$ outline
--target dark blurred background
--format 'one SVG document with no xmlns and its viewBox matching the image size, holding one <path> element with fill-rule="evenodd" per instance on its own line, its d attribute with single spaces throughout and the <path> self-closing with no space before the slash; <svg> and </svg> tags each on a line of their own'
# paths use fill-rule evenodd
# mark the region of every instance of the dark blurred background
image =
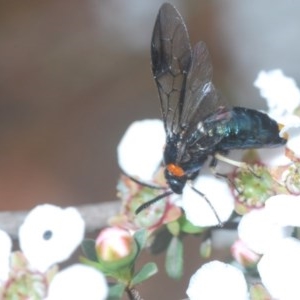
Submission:
<svg viewBox="0 0 300 300">
<path fill-rule="evenodd" d="M 116 146 L 127 126 L 136 119 L 160 117 L 159 102 L 150 69 L 150 42 L 152 29 L 158 9 L 163 1 L 129 0 L 95 0 L 9 1 L 1 0 L 0 5 L 0 200 L 1 210 L 13 210 L 28 209 L 39 203 L 48 202 L 66 206 L 112 200 L 116 198 L 115 186 L 119 173 L 116 158 Z M 209 1 L 190 0 L 186 1 L 171 1 L 179 9 L 187 24 L 193 44 L 202 39 L 208 44 L 214 66 L 214 82 L 230 103 L 255 108 L 265 108 L 264 103 L 252 84 L 258 72 L 263 69 L 282 68 L 287 75 L 299 80 L 299 61 L 300 2 L 275 0 L 260 1 L 218 0 Z M 179 287 L 182 292 L 176 299 L 184 298 L 184 289 Z M 194 263 L 194 271 L 199 263 Z"/>
<path fill-rule="evenodd" d="M 65 205 L 70 204 L 87 203 L 115 199 L 115 185 L 118 175 L 118 169 L 115 152 L 119 140 L 127 126 L 136 119 L 160 117 L 156 88 L 151 77 L 149 47 L 152 29 L 158 9 L 162 1 L 120 0 L 100 1 L 90 0 L 14 1 L 0 1 L 0 197 L 1 209 L 25 209 L 42 202 L 51 202 Z M 264 103 L 252 85 L 259 70 L 280 67 L 289 75 L 299 78 L 298 66 L 300 15 L 300 4 L 295 1 L 232 1 L 228 0 L 202 1 L 173 1 L 185 18 L 193 44 L 201 39 L 207 42 L 211 53 L 215 72 L 214 80 L 217 86 L 232 104 L 239 104 L 251 107 L 263 107 Z"/>
</svg>

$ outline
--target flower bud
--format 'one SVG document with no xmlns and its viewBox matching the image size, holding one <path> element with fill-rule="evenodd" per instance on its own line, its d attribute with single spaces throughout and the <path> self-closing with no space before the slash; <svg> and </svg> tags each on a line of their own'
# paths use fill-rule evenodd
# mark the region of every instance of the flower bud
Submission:
<svg viewBox="0 0 300 300">
<path fill-rule="evenodd" d="M 98 236 L 96 240 L 96 250 L 99 260 L 104 267 L 111 269 L 115 269 L 130 265 L 133 261 L 137 254 L 138 250 L 137 245 L 133 237 L 130 232 L 124 229 L 116 227 L 109 227 L 102 230 Z"/>
<path fill-rule="evenodd" d="M 261 256 L 249 248 L 247 246 L 242 240 L 238 240 L 236 241 L 235 241 L 231 248 L 231 251 L 232 255 L 238 263 L 242 265 L 243 267 L 250 268 L 255 266 L 259 260 Z"/>
</svg>

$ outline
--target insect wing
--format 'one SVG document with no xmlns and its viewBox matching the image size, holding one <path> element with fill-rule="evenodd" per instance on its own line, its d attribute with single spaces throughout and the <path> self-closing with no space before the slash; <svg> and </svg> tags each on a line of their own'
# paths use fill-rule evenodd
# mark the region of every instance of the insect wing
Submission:
<svg viewBox="0 0 300 300">
<path fill-rule="evenodd" d="M 179 13 L 171 4 L 165 3 L 160 9 L 156 20 L 153 32 L 151 46 L 152 72 L 157 85 L 160 100 L 163 119 L 166 132 L 169 137 L 180 131 L 180 122 L 183 104 L 185 96 L 185 87 L 188 73 L 191 61 L 191 48 L 186 27 Z"/>
<path fill-rule="evenodd" d="M 211 83 L 213 71 L 212 66 L 207 48 L 204 42 L 200 42 L 195 45 L 192 53 L 192 57 L 190 69 L 187 77 L 186 88 L 185 100 L 183 106 L 183 110 L 180 122 L 184 129 L 190 126 L 192 121 L 196 120 L 195 116 L 198 112 L 198 114 L 202 114 L 200 120 L 206 115 L 206 107 L 202 107 L 202 111 L 199 112 L 199 107 L 201 102 L 205 99 L 207 95 L 212 89 L 212 83 Z"/>
<path fill-rule="evenodd" d="M 195 145 L 196 148 L 206 149 L 216 144 L 222 139 L 222 135 L 216 135 L 211 136 L 207 134 L 208 130 L 220 125 L 224 126 L 231 116 L 230 110 L 225 102 L 219 95 L 212 82 L 212 78 L 213 70 L 208 50 L 204 42 L 197 43 L 192 52 L 191 49 L 188 33 L 184 22 L 178 11 L 171 4 L 165 3 L 160 9 L 154 27 L 151 46 L 152 70 L 158 88 L 161 105 L 163 119 L 166 132 L 169 137 L 175 134 L 180 134 L 181 140 L 177 147 L 183 147 L 178 152 L 183 154 L 190 145 Z"/>
<path fill-rule="evenodd" d="M 208 50 L 204 42 L 198 42 L 195 46 L 193 50 L 191 66 L 187 79 L 186 86 L 186 95 L 183 106 L 180 123 L 182 128 L 184 128 L 182 136 L 182 144 L 199 144 L 196 146 L 203 150 L 212 147 L 216 144 L 223 138 L 222 131 L 218 134 L 210 135 L 209 132 L 218 126 L 225 126 L 231 117 L 231 110 L 228 105 L 219 94 L 212 82 L 212 76 L 213 70 Z"/>
</svg>

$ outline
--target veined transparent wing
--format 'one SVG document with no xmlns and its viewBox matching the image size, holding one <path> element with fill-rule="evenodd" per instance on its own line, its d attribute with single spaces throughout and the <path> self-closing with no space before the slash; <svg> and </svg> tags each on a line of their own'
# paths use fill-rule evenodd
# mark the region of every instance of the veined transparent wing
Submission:
<svg viewBox="0 0 300 300">
<path fill-rule="evenodd" d="M 209 130 L 221 124 L 223 125 L 231 118 L 231 111 L 229 106 L 219 94 L 212 82 L 213 70 L 208 50 L 204 42 L 198 42 L 193 49 L 191 64 L 186 82 L 185 93 L 185 97 L 183 104 L 180 121 L 180 125 L 182 129 L 182 133 L 181 138 L 182 144 L 188 144 L 197 142 L 199 147 L 203 150 L 216 144 L 223 138 L 222 134 L 209 135 Z M 201 146 L 201 139 L 203 140 L 203 144 Z"/>
<path fill-rule="evenodd" d="M 213 135 L 208 134 L 215 131 L 215 127 L 221 124 L 223 126 L 230 119 L 231 115 L 230 109 L 227 104 L 219 95 L 212 82 L 213 70 L 208 50 L 204 42 L 197 43 L 192 52 L 187 30 L 184 22 L 178 11 L 171 4 L 165 3 L 159 11 L 154 27 L 151 46 L 152 68 L 153 74 L 158 88 L 161 105 L 163 119 L 167 136 L 170 137 L 174 134 L 179 134 L 178 147 L 178 153 L 184 153 L 186 148 L 195 147 L 195 150 L 200 149 L 204 150 L 213 146 L 219 142 L 222 138 L 222 133 Z"/>
<path fill-rule="evenodd" d="M 157 85 L 161 106 L 163 120 L 166 132 L 169 137 L 181 131 L 180 122 L 185 96 L 185 89 L 187 77 L 191 62 L 191 48 L 186 27 L 182 18 L 176 9 L 170 3 L 164 3 L 160 9 L 154 27 L 151 46 L 152 72 Z"/>
</svg>

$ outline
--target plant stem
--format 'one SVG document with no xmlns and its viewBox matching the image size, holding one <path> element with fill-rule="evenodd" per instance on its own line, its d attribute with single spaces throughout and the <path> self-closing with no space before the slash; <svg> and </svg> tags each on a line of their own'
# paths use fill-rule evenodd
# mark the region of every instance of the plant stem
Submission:
<svg viewBox="0 0 300 300">
<path fill-rule="evenodd" d="M 128 296 L 129 300 L 143 300 L 139 293 L 135 288 L 131 288 L 127 287 L 126 290 L 126 292 Z"/>
</svg>

